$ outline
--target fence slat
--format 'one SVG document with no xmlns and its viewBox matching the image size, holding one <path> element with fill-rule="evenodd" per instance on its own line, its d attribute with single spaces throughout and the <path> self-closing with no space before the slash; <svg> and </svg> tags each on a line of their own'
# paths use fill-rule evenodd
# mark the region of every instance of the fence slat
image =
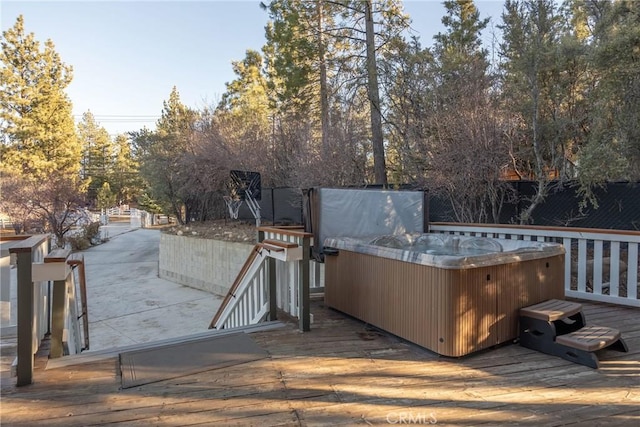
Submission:
<svg viewBox="0 0 640 427">
<path fill-rule="evenodd" d="M 619 285 L 620 263 L 620 242 L 611 242 L 610 255 L 610 289 L 609 294 L 615 297 L 619 296 Z"/>
<path fill-rule="evenodd" d="M 579 239 L 578 242 L 578 280 L 577 290 L 580 292 L 586 292 L 587 260 L 587 243 L 586 239 Z"/>
<path fill-rule="evenodd" d="M 627 269 L 627 299 L 636 299 L 638 294 L 638 243 L 629 243 L 628 246 Z"/>
<path fill-rule="evenodd" d="M 603 259 L 603 240 L 595 240 L 594 243 L 593 273 L 593 293 L 598 294 L 602 294 L 602 287 L 603 279 L 602 275 L 603 271 L 602 267 Z"/>
<path fill-rule="evenodd" d="M 563 238 L 563 245 L 565 249 L 565 292 L 571 289 L 572 265 L 572 238 Z"/>
</svg>

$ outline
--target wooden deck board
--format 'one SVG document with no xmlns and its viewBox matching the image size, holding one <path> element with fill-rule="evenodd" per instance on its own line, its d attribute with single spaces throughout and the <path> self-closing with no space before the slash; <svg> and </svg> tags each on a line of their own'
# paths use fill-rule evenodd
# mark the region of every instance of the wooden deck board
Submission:
<svg viewBox="0 0 640 427">
<path fill-rule="evenodd" d="M 632 425 L 640 420 L 640 310 L 585 302 L 586 321 L 620 329 L 630 348 L 629 354 L 606 350 L 599 352 L 601 368 L 596 370 L 514 345 L 506 345 L 461 358 L 442 357 L 324 307 L 317 301 L 312 304 L 314 323 L 310 332 L 301 334 L 294 323 L 271 331 L 251 333 L 255 342 L 270 353 L 269 358 L 120 391 L 116 357 L 92 363 L 44 370 L 40 364 L 34 375 L 35 384 L 16 389 L 14 379 L 2 378 L 2 422 L 11 425 L 83 426 L 96 424 L 173 426 L 178 425 L 381 425 L 400 422 L 400 417 L 424 424 L 436 421 L 438 425 L 501 425 L 550 426 L 571 424 Z"/>
</svg>

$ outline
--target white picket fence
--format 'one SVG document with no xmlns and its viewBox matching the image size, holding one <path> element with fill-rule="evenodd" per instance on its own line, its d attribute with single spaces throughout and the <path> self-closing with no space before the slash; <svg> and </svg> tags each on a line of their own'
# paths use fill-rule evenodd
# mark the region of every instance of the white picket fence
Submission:
<svg viewBox="0 0 640 427">
<path fill-rule="evenodd" d="M 604 302 L 636 307 L 640 307 L 640 299 L 638 295 L 638 277 L 640 232 L 632 231 L 568 228 L 562 227 L 546 227 L 480 224 L 430 223 L 430 232 L 520 240 L 525 240 L 560 243 L 565 247 L 565 269 L 564 280 L 565 296 L 574 298 Z"/>
</svg>

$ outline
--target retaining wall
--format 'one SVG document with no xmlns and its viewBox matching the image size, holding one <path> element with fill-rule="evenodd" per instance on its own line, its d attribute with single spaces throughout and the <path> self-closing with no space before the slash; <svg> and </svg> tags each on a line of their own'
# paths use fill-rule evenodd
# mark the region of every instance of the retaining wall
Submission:
<svg viewBox="0 0 640 427">
<path fill-rule="evenodd" d="M 236 277 L 253 248 L 252 244 L 221 241 L 222 240 L 205 239 L 173 235 L 162 233 L 160 241 L 159 254 L 159 276 L 167 280 L 223 296 L 227 294 Z"/>
</svg>

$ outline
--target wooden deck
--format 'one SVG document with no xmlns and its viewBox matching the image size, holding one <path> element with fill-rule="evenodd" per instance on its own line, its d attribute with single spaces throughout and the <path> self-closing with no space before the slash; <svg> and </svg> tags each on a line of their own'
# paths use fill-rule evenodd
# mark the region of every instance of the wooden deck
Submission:
<svg viewBox="0 0 640 427">
<path fill-rule="evenodd" d="M 605 350 L 600 352 L 601 368 L 596 370 L 514 345 L 507 345 L 458 359 L 441 357 L 384 333 L 368 328 L 365 324 L 323 307 L 319 300 L 311 304 L 314 321 L 311 332 L 301 334 L 293 323 L 272 331 L 252 333 L 251 337 L 270 354 L 269 358 L 244 364 L 124 390 L 119 389 L 116 358 L 94 363 L 44 370 L 42 360 L 36 366 L 33 385 L 15 388 L 15 378 L 2 377 L 1 423 L 5 425 L 85 426 L 106 424 L 171 426 L 202 425 L 378 425 L 397 424 L 558 426 L 563 425 L 640 425 L 640 309 L 584 303 L 587 322 L 620 328 L 630 350 L 629 354 Z"/>
</svg>

